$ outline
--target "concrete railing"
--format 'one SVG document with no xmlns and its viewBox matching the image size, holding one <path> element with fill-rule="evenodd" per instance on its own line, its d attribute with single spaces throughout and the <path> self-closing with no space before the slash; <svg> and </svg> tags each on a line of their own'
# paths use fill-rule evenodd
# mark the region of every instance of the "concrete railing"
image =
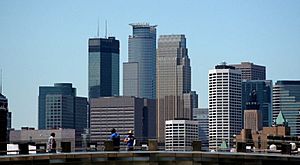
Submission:
<svg viewBox="0 0 300 165">
<path fill-rule="evenodd" d="M 241 153 L 225 153 L 217 152 L 213 153 L 203 152 L 177 152 L 155 151 L 137 151 L 127 152 L 91 152 L 69 153 L 47 154 L 23 155 L 0 156 L 0 165 L 19 164 L 79 164 L 91 165 L 98 164 L 139 164 L 143 165 L 154 164 L 195 164 L 208 165 L 215 164 L 213 165 L 225 164 L 238 165 L 236 164 L 248 165 L 252 165 L 256 164 L 261 165 L 267 165 L 271 164 L 274 165 L 285 164 L 294 165 L 299 164 L 300 160 L 300 156 L 287 155 L 273 154 L 263 154 Z"/>
</svg>

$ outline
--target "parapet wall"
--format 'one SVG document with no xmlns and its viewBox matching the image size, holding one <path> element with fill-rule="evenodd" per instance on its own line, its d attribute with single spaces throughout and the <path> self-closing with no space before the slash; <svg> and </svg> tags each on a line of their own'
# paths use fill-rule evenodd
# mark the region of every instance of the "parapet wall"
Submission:
<svg viewBox="0 0 300 165">
<path fill-rule="evenodd" d="M 163 164 L 176 164 L 199 165 L 219 165 L 223 164 L 238 165 L 279 165 L 283 164 L 294 165 L 298 165 L 300 162 L 300 156 L 296 155 L 267 154 L 238 153 L 224 153 L 218 152 L 214 153 L 202 152 L 176 152 L 154 151 L 141 151 L 137 152 L 92 152 L 70 153 L 46 154 L 22 155 L 4 156 L 0 156 L 0 165 L 25 164 L 31 165 L 34 164 L 45 164 L 43 165 L 52 164 L 81 164 L 90 165 L 113 164 L 123 165 L 124 164 L 154 165 Z"/>
</svg>

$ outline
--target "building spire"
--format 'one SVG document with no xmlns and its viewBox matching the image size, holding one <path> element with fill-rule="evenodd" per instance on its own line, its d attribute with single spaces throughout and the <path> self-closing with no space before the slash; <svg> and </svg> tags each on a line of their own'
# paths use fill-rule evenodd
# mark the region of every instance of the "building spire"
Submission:
<svg viewBox="0 0 300 165">
<path fill-rule="evenodd" d="M 105 20 L 105 38 L 107 38 L 107 20 Z"/>
<path fill-rule="evenodd" d="M 99 37 L 99 19 L 98 17 L 97 26 L 97 37 Z"/>
<path fill-rule="evenodd" d="M 1 67 L 0 76 L 0 92 L 2 95 L 2 69 Z"/>
</svg>

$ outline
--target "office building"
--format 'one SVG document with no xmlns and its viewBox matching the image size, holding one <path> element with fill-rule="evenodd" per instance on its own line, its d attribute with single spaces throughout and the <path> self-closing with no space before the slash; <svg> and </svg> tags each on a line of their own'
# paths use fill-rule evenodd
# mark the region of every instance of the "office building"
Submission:
<svg viewBox="0 0 300 165">
<path fill-rule="evenodd" d="M 227 143 L 229 147 L 233 145 L 231 141 L 233 136 L 241 131 L 242 127 L 241 94 L 241 71 L 236 69 L 232 66 L 229 66 L 225 63 L 215 66 L 215 69 L 209 70 L 209 125 L 209 150 L 218 150 L 223 141 Z"/>
<path fill-rule="evenodd" d="M 300 119 L 299 121 L 300 115 L 299 111 L 300 109 L 300 81 L 298 80 L 279 80 L 281 81 L 277 81 L 273 87 L 273 119 L 274 119 L 278 116 L 280 111 L 281 111 L 287 121 L 290 128 L 290 132 L 292 136 L 300 136 Z"/>
<path fill-rule="evenodd" d="M 8 101 L 6 97 L 0 93 L 0 151 L 6 151 L 6 145 L 8 141 L 7 127 L 8 123 L 7 121 L 8 109 Z M 0 155 L 7 154 L 4 152 L 0 152 Z"/>
<path fill-rule="evenodd" d="M 188 50 L 186 47 L 186 40 L 185 35 L 161 35 L 158 40 L 157 59 L 157 70 L 156 74 L 157 78 L 157 123 L 158 139 L 160 142 L 164 142 L 165 124 L 165 120 L 173 120 L 176 118 L 184 118 L 190 120 L 192 119 L 193 98 L 195 98 L 195 92 L 191 92 L 191 73 L 190 60 L 188 54 Z"/>
<path fill-rule="evenodd" d="M 279 112 L 272 126 L 264 127 L 261 130 L 257 131 L 253 131 L 250 129 L 243 129 L 235 138 L 236 143 L 245 143 L 246 145 L 255 147 L 257 149 L 269 149 L 270 144 L 274 144 L 279 148 L 276 148 L 280 150 L 283 143 L 298 143 L 299 139 L 299 138 L 295 136 L 291 136 L 290 132 L 290 128 L 288 125 L 288 123 L 285 118 L 281 112 Z"/>
<path fill-rule="evenodd" d="M 199 140 L 201 140 L 202 148 L 202 150 L 207 151 L 208 151 L 209 141 L 209 129 L 208 131 L 209 126 L 208 113 L 208 108 L 193 108 L 193 120 L 198 121 L 199 124 L 198 125 Z"/>
<path fill-rule="evenodd" d="M 129 36 L 128 41 L 128 62 L 123 63 L 123 96 L 135 96 L 140 98 L 155 99 L 156 97 L 156 75 L 155 77 L 156 71 L 156 25 L 153 26 L 146 23 L 136 23 L 131 25 L 133 29 L 133 33 Z"/>
<path fill-rule="evenodd" d="M 165 138 L 166 136 L 165 145 L 165 150 L 170 151 L 191 151 L 192 149 L 192 142 L 196 140 L 198 140 L 198 123 L 197 121 L 187 120 L 167 120 L 165 123 Z"/>
<path fill-rule="evenodd" d="M 257 95 L 255 90 L 254 90 L 249 94 L 249 98 L 246 103 L 246 108 L 244 111 L 244 116 L 243 114 L 244 120 L 244 129 L 249 129 L 253 131 L 260 131 L 262 128 L 262 117 L 261 112 L 259 109 L 260 106 L 257 100 Z"/>
<path fill-rule="evenodd" d="M 259 104 L 259 110 L 261 114 L 262 120 L 262 126 L 264 127 L 268 127 L 272 125 L 272 81 L 270 80 L 243 80 L 242 83 L 242 107 L 243 113 L 246 108 L 248 100 L 250 99 L 250 93 L 255 90 L 257 101 L 258 106 Z"/>
<path fill-rule="evenodd" d="M 38 123 L 39 121 L 38 129 L 50 129 L 67 128 L 76 130 L 76 142 L 78 142 L 78 146 L 80 145 L 80 141 L 81 135 L 84 131 L 84 128 L 87 128 L 87 98 L 83 97 L 76 97 L 76 88 L 73 88 L 71 83 L 55 83 L 54 86 L 40 86 L 39 89 L 39 118 Z"/>
<path fill-rule="evenodd" d="M 119 47 L 119 40 L 116 40 L 115 37 L 109 37 L 107 38 L 90 38 L 88 44 L 88 86 L 89 98 L 95 98 L 107 96 L 119 96 L 119 56 L 120 52 Z"/>
<path fill-rule="evenodd" d="M 264 66 L 256 65 L 252 63 L 248 62 L 241 62 L 241 64 L 234 64 L 230 66 L 234 66 L 237 69 L 241 70 L 242 76 L 242 80 L 266 80 L 266 67 Z"/>
<path fill-rule="evenodd" d="M 103 144 L 105 140 L 108 140 L 111 134 L 111 129 L 115 128 L 120 135 L 122 140 L 127 134 L 129 130 L 133 130 L 137 141 L 147 141 L 147 139 L 156 137 L 155 114 L 155 100 L 141 98 L 137 98 L 132 96 L 121 96 L 117 97 L 103 97 L 90 100 L 91 118 L 91 128 L 90 126 L 91 140 L 92 142 L 96 142 L 100 144 Z"/>
</svg>

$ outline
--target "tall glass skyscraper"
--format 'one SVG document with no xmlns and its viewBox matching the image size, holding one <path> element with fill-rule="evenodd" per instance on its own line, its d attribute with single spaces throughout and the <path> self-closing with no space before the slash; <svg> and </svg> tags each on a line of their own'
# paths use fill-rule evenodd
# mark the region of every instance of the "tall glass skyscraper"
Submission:
<svg viewBox="0 0 300 165">
<path fill-rule="evenodd" d="M 292 136 L 300 136 L 300 81 L 287 80 L 277 81 L 273 87 L 273 119 L 275 120 L 279 113 L 281 111 L 287 121 L 290 128 L 290 132 Z"/>
<path fill-rule="evenodd" d="M 242 83 L 242 111 L 243 113 L 246 108 L 246 103 L 249 100 L 250 96 L 249 94 L 254 90 L 255 90 L 257 98 L 257 102 L 259 105 L 259 111 L 261 112 L 262 116 L 262 126 L 265 127 L 270 127 L 272 123 L 272 81 L 270 80 L 243 80 Z"/>
<path fill-rule="evenodd" d="M 88 74 L 89 98 L 95 98 L 109 96 L 119 96 L 119 40 L 116 40 L 115 37 L 109 37 L 107 38 L 89 38 L 88 59 Z"/>
<path fill-rule="evenodd" d="M 156 98 L 156 41 L 156 25 L 152 26 L 146 23 L 138 23 L 134 24 L 130 24 L 133 28 L 133 33 L 129 36 L 128 43 L 128 62 L 123 63 L 123 96 L 134 96 L 142 98 L 152 99 Z"/>
</svg>

